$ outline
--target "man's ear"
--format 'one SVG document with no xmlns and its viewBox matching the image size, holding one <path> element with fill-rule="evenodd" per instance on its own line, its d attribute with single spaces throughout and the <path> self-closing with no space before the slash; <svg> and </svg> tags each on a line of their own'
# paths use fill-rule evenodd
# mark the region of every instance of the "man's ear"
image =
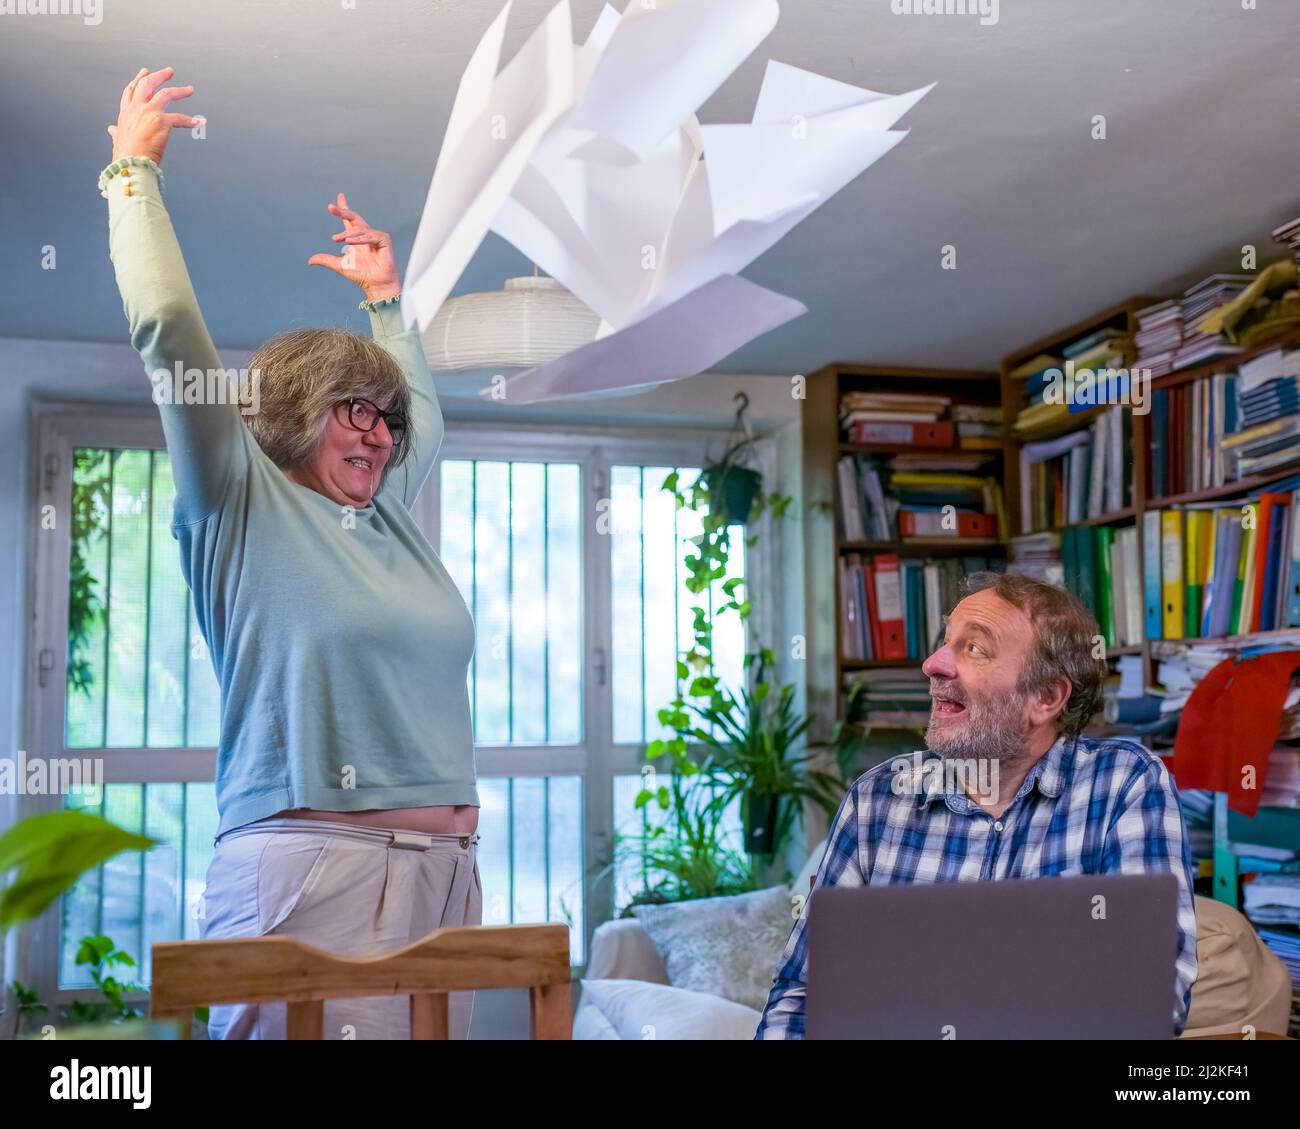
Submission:
<svg viewBox="0 0 1300 1129">
<path fill-rule="evenodd" d="M 1031 721 L 1037 725 L 1053 720 L 1066 708 L 1073 690 L 1073 685 L 1069 678 L 1063 675 L 1048 686 L 1039 690 L 1035 696 L 1031 710 Z"/>
</svg>

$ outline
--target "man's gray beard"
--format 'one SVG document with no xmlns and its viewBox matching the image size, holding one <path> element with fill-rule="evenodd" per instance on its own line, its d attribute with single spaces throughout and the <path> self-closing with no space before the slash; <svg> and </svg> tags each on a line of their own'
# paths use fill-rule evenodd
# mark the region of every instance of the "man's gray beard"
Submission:
<svg viewBox="0 0 1300 1129">
<path fill-rule="evenodd" d="M 1030 726 L 1026 717 L 1027 699 L 1016 693 L 989 706 L 978 705 L 967 697 L 965 722 L 961 732 L 940 736 L 943 727 L 931 720 L 925 735 L 927 747 L 946 760 L 996 761 L 1005 766 L 1011 766 L 1026 755 Z"/>
</svg>

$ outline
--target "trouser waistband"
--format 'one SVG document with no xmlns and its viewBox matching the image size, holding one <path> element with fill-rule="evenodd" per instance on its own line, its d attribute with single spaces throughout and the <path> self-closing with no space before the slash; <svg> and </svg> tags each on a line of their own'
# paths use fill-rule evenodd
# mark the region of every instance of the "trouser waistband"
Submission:
<svg viewBox="0 0 1300 1129">
<path fill-rule="evenodd" d="M 409 830 L 384 828 L 341 822 L 286 817 L 266 819 L 231 830 L 218 838 L 217 842 L 240 835 L 265 832 L 316 833 L 349 838 L 401 849 L 428 850 L 441 846 L 457 845 L 464 850 L 478 843 L 480 837 L 477 832 L 467 835 L 448 833 L 431 833 Z"/>
</svg>

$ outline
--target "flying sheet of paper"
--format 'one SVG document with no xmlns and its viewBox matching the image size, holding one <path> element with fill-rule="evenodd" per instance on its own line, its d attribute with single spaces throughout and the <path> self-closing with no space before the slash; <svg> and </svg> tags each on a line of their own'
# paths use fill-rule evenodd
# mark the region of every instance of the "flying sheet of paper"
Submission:
<svg viewBox="0 0 1300 1129">
<path fill-rule="evenodd" d="M 504 381 L 504 400 L 517 403 L 618 390 L 632 392 L 684 378 L 716 363 L 750 340 L 806 312 L 804 304 L 735 275 L 720 275 L 685 297 L 626 328 Z M 523 397 L 510 391 L 527 376 Z"/>
<path fill-rule="evenodd" d="M 498 71 L 509 2 L 484 34 L 460 83 L 408 268 L 401 308 L 407 323 L 427 328 L 489 228 L 503 236 L 603 318 L 596 342 L 508 379 L 505 397 L 516 404 L 544 398 L 638 388 L 696 375 L 752 339 L 806 310 L 797 302 L 736 278 L 737 273 L 906 136 L 889 128 L 933 87 L 890 97 L 769 60 L 751 123 L 701 126 L 693 113 L 770 32 L 778 16 L 777 0 L 658 0 L 654 7 L 631 3 L 622 17 L 607 5 L 584 45 L 572 43 L 568 2 L 561 0 L 503 70 Z"/>
</svg>

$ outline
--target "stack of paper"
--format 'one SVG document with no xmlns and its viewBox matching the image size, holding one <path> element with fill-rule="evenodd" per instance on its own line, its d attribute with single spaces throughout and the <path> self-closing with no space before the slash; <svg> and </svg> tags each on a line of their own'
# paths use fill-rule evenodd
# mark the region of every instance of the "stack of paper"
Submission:
<svg viewBox="0 0 1300 1129">
<path fill-rule="evenodd" d="M 1243 910 L 1252 921 L 1271 924 L 1285 923 L 1300 926 L 1300 874 L 1273 873 L 1256 875 L 1255 879 L 1244 886 L 1243 895 Z M 1274 860 L 1280 862 L 1299 857 L 1296 851 L 1285 852 L 1286 857 Z"/>
<path fill-rule="evenodd" d="M 1183 315 L 1181 302 L 1169 300 L 1136 312 L 1139 329 L 1135 337 L 1138 367 L 1150 370 L 1151 380 L 1172 371 L 1175 356 L 1182 343 L 1183 335 Z"/>
<path fill-rule="evenodd" d="M 1060 536 L 1058 532 L 1048 531 L 1011 538 L 1012 557 L 1006 572 L 1028 576 L 1059 586 L 1064 583 L 1064 569 L 1061 555 Z"/>
<path fill-rule="evenodd" d="M 1279 743 L 1271 750 L 1260 801 L 1263 805 L 1300 808 L 1300 750 L 1291 745 Z"/>
<path fill-rule="evenodd" d="M 660 0 L 650 5 L 630 3 L 622 16 L 607 5 L 585 43 L 573 43 L 568 1 L 561 0 L 505 67 L 498 70 L 509 2 L 477 46 L 461 79 L 410 260 L 401 307 L 407 323 L 427 327 L 489 229 L 503 236 L 602 317 L 596 342 L 508 379 L 501 388 L 512 403 L 649 386 L 698 374 L 750 340 L 806 311 L 799 302 L 740 278 L 738 272 L 906 136 L 890 127 L 932 88 L 892 97 L 769 61 L 751 123 L 702 126 L 694 112 L 774 28 L 779 12 L 776 0 Z"/>
<path fill-rule="evenodd" d="M 1271 233 L 1275 241 L 1291 250 L 1298 264 L 1300 264 L 1300 218 L 1296 218 L 1280 226 Z"/>
<path fill-rule="evenodd" d="M 1185 328 L 1183 343 L 1175 353 L 1173 369 L 1185 368 L 1215 357 L 1233 355 L 1243 351 L 1243 347 L 1230 344 L 1218 333 L 1205 333 L 1197 331 L 1197 324 L 1213 310 L 1233 300 L 1256 279 L 1252 274 L 1213 274 L 1185 291 L 1181 306 L 1182 317 Z"/>
</svg>

